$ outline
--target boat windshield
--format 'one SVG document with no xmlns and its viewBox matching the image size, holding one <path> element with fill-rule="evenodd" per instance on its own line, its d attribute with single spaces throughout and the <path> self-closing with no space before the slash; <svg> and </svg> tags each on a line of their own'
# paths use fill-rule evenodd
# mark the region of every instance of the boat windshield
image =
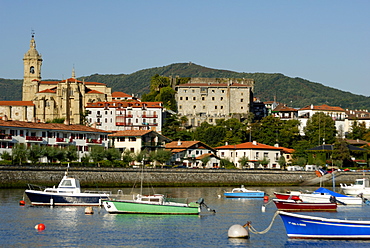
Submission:
<svg viewBox="0 0 370 248">
<path fill-rule="evenodd" d="M 72 184 L 71 180 L 65 180 L 61 182 L 60 186 L 64 187 L 68 187 L 69 185 L 69 187 L 73 185 Z"/>
<path fill-rule="evenodd" d="M 355 185 L 358 185 L 363 186 L 364 185 L 364 181 L 363 180 L 359 180 L 355 182 Z"/>
</svg>

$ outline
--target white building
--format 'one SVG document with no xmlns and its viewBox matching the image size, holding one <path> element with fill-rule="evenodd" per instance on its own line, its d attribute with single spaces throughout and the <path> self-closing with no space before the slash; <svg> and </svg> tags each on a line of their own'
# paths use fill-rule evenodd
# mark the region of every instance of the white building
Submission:
<svg viewBox="0 0 370 248">
<path fill-rule="evenodd" d="M 89 112 L 86 118 L 88 124 L 99 129 L 110 131 L 133 130 L 152 130 L 160 133 L 161 131 L 163 119 L 163 106 L 161 102 L 144 102 L 134 101 L 130 102 L 122 101 L 115 101 L 111 102 L 98 102 L 88 103 L 85 108 Z"/>
<path fill-rule="evenodd" d="M 123 130 L 125 131 L 120 131 L 107 135 L 111 141 L 111 146 L 123 152 L 128 149 L 130 152 L 137 153 L 145 149 L 149 151 L 154 151 L 158 149 L 165 148 L 165 144 L 171 140 L 155 131 L 149 130 Z"/>
<path fill-rule="evenodd" d="M 81 125 L 69 125 L 53 123 L 40 123 L 17 121 L 0 120 L 0 153 L 7 152 L 11 154 L 13 146 L 16 144 L 24 144 L 28 147 L 32 145 L 50 146 L 59 147 L 76 146 L 78 151 L 79 158 L 91 151 L 91 146 L 102 146 L 107 149 L 109 143 L 108 136 L 109 132 Z"/>
<path fill-rule="evenodd" d="M 255 141 L 234 145 L 229 145 L 221 146 L 216 148 L 218 157 L 222 159 L 228 159 L 235 164 L 236 168 L 242 169 L 240 162 L 239 162 L 241 158 L 245 157 L 249 159 L 248 164 L 249 168 L 262 168 L 262 164 L 261 166 L 258 162 L 265 159 L 269 161 L 266 168 L 273 169 L 280 169 L 280 165 L 277 163 L 282 153 L 283 148 L 279 147 L 271 146 L 260 143 Z"/>
<path fill-rule="evenodd" d="M 343 136 L 346 131 L 345 120 L 347 117 L 345 110 L 340 107 L 330 106 L 323 104 L 325 105 L 318 106 L 310 105 L 305 107 L 298 110 L 298 119 L 301 123 L 300 128 L 299 126 L 301 135 L 305 135 L 303 130 L 306 125 L 308 120 L 316 113 L 322 112 L 323 113 L 331 117 L 335 122 L 335 126 L 337 131 L 343 131 Z"/>
<path fill-rule="evenodd" d="M 173 164 L 182 165 L 188 168 L 199 168 L 200 166 L 208 168 L 216 168 L 220 167 L 220 160 L 216 155 L 216 150 L 213 148 L 199 141 L 173 141 L 173 142 L 166 144 L 166 149 L 171 151 L 173 155 L 170 162 Z M 209 157 L 209 162 L 204 166 L 201 161 L 204 157 Z"/>
</svg>

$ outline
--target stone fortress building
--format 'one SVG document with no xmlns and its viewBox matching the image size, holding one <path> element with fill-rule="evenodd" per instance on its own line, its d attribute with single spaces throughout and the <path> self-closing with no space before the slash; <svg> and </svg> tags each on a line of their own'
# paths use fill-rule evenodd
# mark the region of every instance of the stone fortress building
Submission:
<svg viewBox="0 0 370 248">
<path fill-rule="evenodd" d="M 217 119 L 224 119 L 235 118 L 242 119 L 247 118 L 251 110 L 253 102 L 254 80 L 250 79 L 216 78 L 191 78 L 189 82 L 185 84 L 176 85 L 176 99 L 178 106 L 178 112 L 179 116 L 186 116 L 189 122 L 188 125 L 195 127 L 199 126 L 202 122 L 206 121 L 211 124 L 215 124 Z"/>
</svg>

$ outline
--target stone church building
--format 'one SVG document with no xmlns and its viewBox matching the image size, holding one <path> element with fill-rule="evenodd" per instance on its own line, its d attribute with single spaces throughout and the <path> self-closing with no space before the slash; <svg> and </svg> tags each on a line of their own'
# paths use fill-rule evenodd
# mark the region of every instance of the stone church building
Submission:
<svg viewBox="0 0 370 248">
<path fill-rule="evenodd" d="M 0 101 L 0 118 L 13 120 L 39 122 L 45 122 L 60 118 L 65 118 L 65 124 L 81 124 L 81 118 L 84 113 L 84 108 L 88 103 L 97 102 L 112 101 L 112 97 L 111 88 L 106 87 L 106 84 L 95 82 L 88 82 L 80 81 L 75 78 L 74 68 L 72 72 L 72 77 L 61 81 L 42 81 L 41 77 L 42 57 L 36 49 L 36 43 L 33 34 L 32 36 L 29 49 L 25 54 L 23 59 L 24 69 L 24 78 L 22 92 L 22 101 Z"/>
</svg>

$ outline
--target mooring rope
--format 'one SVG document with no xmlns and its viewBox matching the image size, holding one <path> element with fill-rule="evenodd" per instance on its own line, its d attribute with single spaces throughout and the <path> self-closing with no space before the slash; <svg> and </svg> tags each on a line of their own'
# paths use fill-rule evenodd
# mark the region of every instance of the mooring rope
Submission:
<svg viewBox="0 0 370 248">
<path fill-rule="evenodd" d="M 274 221 L 279 214 L 279 211 L 276 211 L 269 226 L 264 230 L 259 232 L 260 231 L 258 231 L 252 226 L 250 222 L 246 223 L 244 226 L 244 227 L 248 227 L 248 228 L 252 233 L 257 234 L 264 234 L 268 232 L 271 228 L 273 224 Z"/>
</svg>

